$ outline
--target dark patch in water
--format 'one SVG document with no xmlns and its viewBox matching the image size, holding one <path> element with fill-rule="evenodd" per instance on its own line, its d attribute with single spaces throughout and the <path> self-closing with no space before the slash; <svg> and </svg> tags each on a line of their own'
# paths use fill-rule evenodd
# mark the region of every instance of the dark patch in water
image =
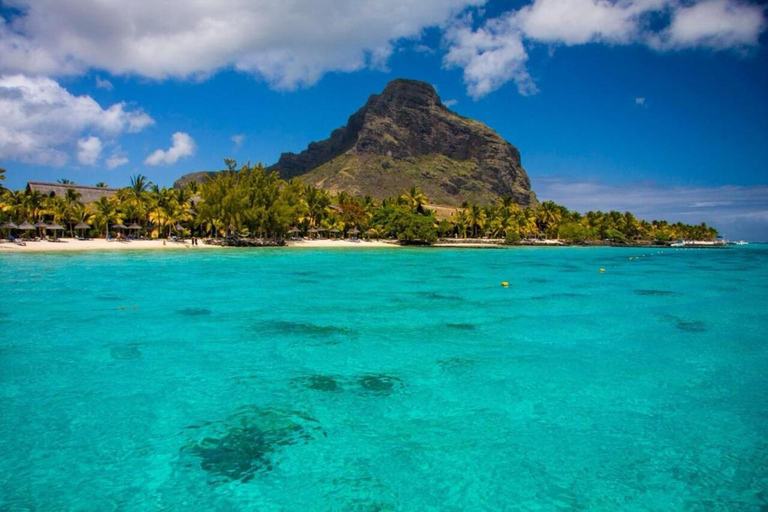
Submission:
<svg viewBox="0 0 768 512">
<path fill-rule="evenodd" d="M 678 295 L 678 293 L 671 291 L 666 290 L 644 289 L 634 290 L 634 293 L 641 296 L 667 296 Z"/>
<path fill-rule="evenodd" d="M 373 394 L 386 396 L 391 394 L 402 387 L 402 381 L 398 378 L 381 374 L 374 375 L 366 375 L 359 378 L 358 382 L 363 390 Z"/>
<path fill-rule="evenodd" d="M 137 359 L 142 356 L 142 352 L 135 346 L 131 345 L 125 346 L 114 346 L 110 348 L 110 354 L 113 359 L 120 360 L 128 360 Z"/>
<path fill-rule="evenodd" d="M 315 284 L 320 283 L 320 281 L 315 279 L 304 278 L 302 279 L 297 279 L 295 282 L 299 284 Z"/>
<path fill-rule="evenodd" d="M 343 389 L 337 380 L 337 379 L 331 376 L 323 375 L 314 375 L 305 379 L 301 379 L 301 383 L 307 388 L 319 391 L 330 392 L 339 392 Z"/>
<path fill-rule="evenodd" d="M 476 325 L 469 323 L 445 323 L 446 327 L 453 329 L 466 331 L 470 331 L 475 330 L 477 329 Z"/>
<path fill-rule="evenodd" d="M 564 292 L 562 293 L 555 293 L 546 295 L 536 296 L 531 297 L 532 300 L 542 300 L 557 299 L 580 298 L 587 297 L 587 295 L 579 293 L 571 292 Z"/>
<path fill-rule="evenodd" d="M 676 323 L 676 327 L 680 330 L 687 332 L 696 333 L 706 332 L 707 329 L 705 323 L 701 321 L 695 321 L 681 320 Z"/>
<path fill-rule="evenodd" d="M 259 473 L 271 472 L 275 464 L 274 455 L 289 446 L 307 443 L 323 432 L 318 422 L 314 419 L 299 412 L 274 409 L 266 409 L 250 406 L 225 421 L 212 423 L 206 429 L 207 436 L 182 448 L 182 452 L 190 453 L 199 459 L 200 467 L 214 477 L 221 480 L 247 482 Z"/>
<path fill-rule="evenodd" d="M 203 316 L 212 315 L 212 310 L 205 308 L 187 308 L 176 311 L 177 313 L 182 315 L 189 316 Z"/>
<path fill-rule="evenodd" d="M 108 301 L 120 301 L 124 300 L 124 298 L 119 296 L 105 295 L 101 295 L 103 296 L 99 296 L 95 297 L 99 300 Z"/>
<path fill-rule="evenodd" d="M 458 296 L 452 295 L 441 294 L 436 292 L 426 292 L 420 295 L 427 299 L 433 300 L 454 301 L 463 301 L 464 299 Z"/>
<path fill-rule="evenodd" d="M 338 337 L 353 338 L 357 336 L 357 331 L 351 328 L 339 326 L 327 325 L 319 325 L 312 323 L 304 322 L 282 321 L 276 321 L 272 322 L 267 322 L 261 325 L 271 331 L 276 331 L 283 334 L 304 336 L 315 339 L 320 339 Z"/>
<path fill-rule="evenodd" d="M 707 328 L 705 322 L 698 320 L 693 320 L 670 314 L 663 314 L 662 318 L 674 323 L 677 329 L 687 332 L 694 333 L 699 333 L 706 332 Z"/>
<path fill-rule="evenodd" d="M 528 280 L 530 281 L 528 282 L 540 284 L 547 283 L 548 281 L 547 279 L 541 278 L 533 278 Z"/>
</svg>

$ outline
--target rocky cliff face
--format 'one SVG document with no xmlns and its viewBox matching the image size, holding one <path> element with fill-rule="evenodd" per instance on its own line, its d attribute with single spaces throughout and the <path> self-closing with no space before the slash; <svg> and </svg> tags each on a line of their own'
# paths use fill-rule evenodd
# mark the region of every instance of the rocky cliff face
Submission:
<svg viewBox="0 0 768 512">
<path fill-rule="evenodd" d="M 489 203 L 501 195 L 512 195 L 519 204 L 526 206 L 538 204 L 535 195 L 531 190 L 529 179 L 521 164 L 518 150 L 485 125 L 457 115 L 444 106 L 433 87 L 425 82 L 400 79 L 390 82 L 381 94 L 371 96 L 366 104 L 349 118 L 347 125 L 336 130 L 324 141 L 311 143 L 307 149 L 299 154 L 285 153 L 271 169 L 276 170 L 285 178 L 300 177 L 303 181 L 334 191 L 342 190 L 357 195 L 369 195 L 379 198 L 395 196 L 414 185 L 419 186 L 432 203 L 457 206 L 464 202 Z"/>
</svg>

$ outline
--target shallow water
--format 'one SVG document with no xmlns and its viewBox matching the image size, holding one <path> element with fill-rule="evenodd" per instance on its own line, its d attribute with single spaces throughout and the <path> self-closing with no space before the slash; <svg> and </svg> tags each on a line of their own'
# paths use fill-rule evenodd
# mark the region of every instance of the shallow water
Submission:
<svg viewBox="0 0 768 512">
<path fill-rule="evenodd" d="M 752 246 L 725 250 L 682 250 L 525 248 L 506 250 L 436 249 L 382 250 L 243 250 L 184 253 L 3 254 L 0 261 L 0 510 L 498 510 L 506 508 L 683 509 L 757 510 L 768 505 L 768 362 L 767 327 L 768 247 Z"/>
</svg>

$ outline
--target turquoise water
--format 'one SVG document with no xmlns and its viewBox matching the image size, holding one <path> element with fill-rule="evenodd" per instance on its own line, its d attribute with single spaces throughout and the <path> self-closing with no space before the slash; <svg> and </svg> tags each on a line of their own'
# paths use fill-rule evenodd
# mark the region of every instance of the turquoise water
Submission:
<svg viewBox="0 0 768 512">
<path fill-rule="evenodd" d="M 176 252 L 0 255 L 0 510 L 480 510 L 573 508 L 607 510 L 759 510 L 768 506 L 768 247 L 754 246 L 724 250 L 559 249 L 267 250 Z"/>
</svg>

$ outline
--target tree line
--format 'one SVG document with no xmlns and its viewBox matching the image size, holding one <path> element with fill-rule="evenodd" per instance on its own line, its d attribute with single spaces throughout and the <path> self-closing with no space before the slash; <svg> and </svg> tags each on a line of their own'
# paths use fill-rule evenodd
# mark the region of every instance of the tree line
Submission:
<svg viewBox="0 0 768 512">
<path fill-rule="evenodd" d="M 428 199 L 416 186 L 399 196 L 378 201 L 368 196 L 360 198 L 343 192 L 335 194 L 303 183 L 298 179 L 284 180 L 261 165 L 243 164 L 238 170 L 235 161 L 226 158 L 227 170 L 214 174 L 201 183 L 193 182 L 181 188 L 166 188 L 150 183 L 144 175 L 133 176 L 128 187 L 121 188 L 113 195 L 85 205 L 75 188 L 68 188 L 65 196 L 47 195 L 35 190 L 12 191 L 2 187 L 5 171 L 0 169 L 0 222 L 56 222 L 73 234 L 77 224 L 89 224 L 91 237 L 114 234 L 113 226 L 130 223 L 140 227 L 139 234 L 152 238 L 186 235 L 205 237 L 243 237 L 281 239 L 291 236 L 357 236 L 369 238 L 392 238 L 411 243 L 433 243 L 439 238 L 497 238 L 512 243 L 531 238 L 556 238 L 572 242 L 581 242 L 610 240 L 615 242 L 664 241 L 679 239 L 711 240 L 718 236 L 717 230 L 704 224 L 690 225 L 659 220 L 649 221 L 637 219 L 631 212 L 592 211 L 582 214 L 548 200 L 535 207 L 521 208 L 511 196 L 499 198 L 494 204 L 483 206 L 465 203 L 448 218 L 438 219 L 435 211 L 428 207 Z"/>
</svg>

